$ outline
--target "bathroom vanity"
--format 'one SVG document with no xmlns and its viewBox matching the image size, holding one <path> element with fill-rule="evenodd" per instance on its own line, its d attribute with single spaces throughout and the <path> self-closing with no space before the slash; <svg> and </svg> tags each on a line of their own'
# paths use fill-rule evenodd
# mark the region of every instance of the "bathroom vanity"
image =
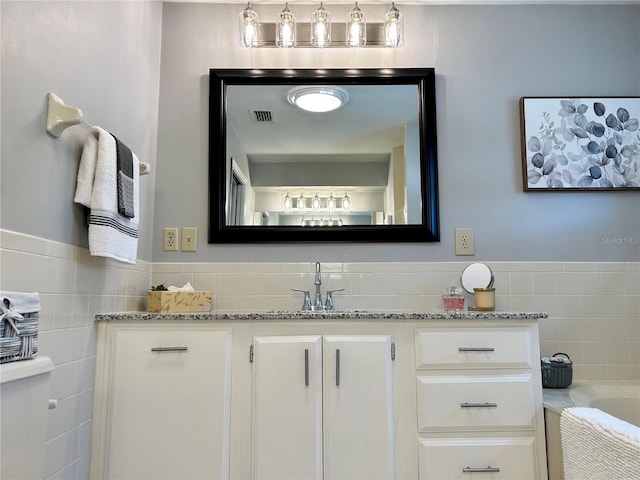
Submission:
<svg viewBox="0 0 640 480">
<path fill-rule="evenodd" d="M 379 313 L 361 312 L 271 312 L 248 314 L 160 314 L 137 313 L 98 315 L 98 340 L 92 440 L 91 479 L 149 478 L 276 479 L 422 479 L 474 478 L 481 473 L 492 479 L 547 479 L 537 321 L 544 313 L 492 312 Z"/>
</svg>

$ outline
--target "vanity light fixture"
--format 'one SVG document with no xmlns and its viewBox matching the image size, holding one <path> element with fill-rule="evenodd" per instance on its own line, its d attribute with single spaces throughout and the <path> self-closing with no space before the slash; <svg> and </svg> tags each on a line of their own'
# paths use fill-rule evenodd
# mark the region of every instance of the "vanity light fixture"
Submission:
<svg viewBox="0 0 640 480">
<path fill-rule="evenodd" d="M 341 88 L 333 86 L 313 86 L 309 87 L 297 87 L 290 90 L 287 95 L 288 101 L 293 105 L 306 111 L 318 113 L 332 111 L 346 104 L 349 98 L 347 91 Z"/>
<path fill-rule="evenodd" d="M 319 8 L 312 13 L 311 24 L 311 39 L 310 37 L 311 44 L 315 47 L 329 47 L 331 40 L 331 14 L 323 6 L 322 1 Z"/>
<path fill-rule="evenodd" d="M 397 47 L 401 45 L 403 41 L 403 17 L 400 11 L 395 7 L 395 3 L 392 1 L 390 8 L 384 16 L 384 38 L 385 46 L 390 47 Z"/>
<path fill-rule="evenodd" d="M 247 7 L 241 11 L 239 16 L 240 26 L 240 44 L 246 47 L 254 47 L 259 45 L 259 18 L 257 12 L 252 8 L 250 3 L 247 3 Z"/>
<path fill-rule="evenodd" d="M 328 209 L 329 213 L 333 213 L 335 211 L 336 207 L 336 200 L 331 193 L 330 196 L 327 201 L 327 211 Z"/>
<path fill-rule="evenodd" d="M 304 210 L 306 206 L 306 203 L 304 198 L 302 194 L 297 198 L 296 203 L 296 208 L 299 210 Z"/>
<path fill-rule="evenodd" d="M 310 22 L 297 23 L 294 15 L 287 3 L 277 16 L 274 23 L 260 23 L 256 12 L 249 2 L 240 15 L 240 44 L 245 47 L 316 48 L 340 48 L 351 47 L 396 48 L 402 45 L 404 37 L 403 26 L 403 16 L 392 1 L 381 22 L 368 23 L 364 12 L 357 3 L 347 14 L 345 28 L 332 31 L 331 14 L 321 2 L 318 8 L 312 12 Z"/>
<path fill-rule="evenodd" d="M 366 45 L 366 19 L 363 11 L 358 6 L 357 1 L 354 8 L 347 14 L 346 29 L 346 44 L 350 47 L 362 47 Z"/>
<path fill-rule="evenodd" d="M 288 193 L 287 193 L 285 197 L 284 196 L 283 205 L 285 210 L 288 211 L 292 208 L 292 200 Z"/>
<path fill-rule="evenodd" d="M 325 211 L 331 215 L 335 213 L 348 212 L 352 206 L 352 200 L 346 192 L 344 197 L 334 197 L 332 193 L 327 197 L 322 197 L 317 193 L 312 197 L 304 197 L 302 193 L 295 201 L 295 210 L 293 198 L 287 193 L 283 199 L 284 211 L 289 212 L 292 210 L 304 213 L 304 212 L 310 204 L 310 210 L 316 214 L 321 211 Z"/>
<path fill-rule="evenodd" d="M 295 47 L 296 43 L 296 31 L 295 16 L 288 7 L 288 3 L 285 3 L 285 7 L 280 13 L 277 19 L 276 28 L 276 44 L 278 47 L 287 48 Z"/>
<path fill-rule="evenodd" d="M 347 193 L 345 193 L 345 195 L 342 199 L 342 206 L 343 210 L 347 211 L 351 209 L 352 203 L 351 198 L 349 197 Z"/>
</svg>

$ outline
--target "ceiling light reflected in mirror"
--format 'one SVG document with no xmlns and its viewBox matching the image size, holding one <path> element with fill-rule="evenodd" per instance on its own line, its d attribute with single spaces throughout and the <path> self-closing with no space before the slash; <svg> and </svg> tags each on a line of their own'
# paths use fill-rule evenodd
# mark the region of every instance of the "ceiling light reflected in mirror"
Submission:
<svg viewBox="0 0 640 480">
<path fill-rule="evenodd" d="M 305 111 L 318 113 L 325 112 L 329 112 L 338 109 L 347 103 L 349 98 L 347 91 L 341 88 L 333 86 L 320 86 L 316 87 L 297 87 L 290 90 L 287 95 L 288 101 L 293 105 Z"/>
</svg>

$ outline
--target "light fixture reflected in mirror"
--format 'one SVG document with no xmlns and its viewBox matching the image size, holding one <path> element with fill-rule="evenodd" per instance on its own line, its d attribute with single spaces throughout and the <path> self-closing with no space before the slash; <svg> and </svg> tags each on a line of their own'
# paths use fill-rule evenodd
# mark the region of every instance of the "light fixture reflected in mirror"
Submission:
<svg viewBox="0 0 640 480">
<path fill-rule="evenodd" d="M 330 214 L 342 211 L 347 212 L 351 210 L 353 203 L 351 198 L 346 192 L 343 198 L 335 198 L 331 192 L 328 197 L 326 196 L 322 196 L 317 193 L 312 197 L 306 197 L 306 199 L 302 193 L 295 200 L 295 209 L 301 212 L 304 212 L 308 204 L 313 212 L 325 211 Z M 294 206 L 293 198 L 287 192 L 282 201 L 284 209 L 287 212 L 291 211 Z"/>
<path fill-rule="evenodd" d="M 327 201 L 327 211 L 328 209 L 329 213 L 333 213 L 335 211 L 336 207 L 336 200 L 331 193 L 330 196 Z"/>
<path fill-rule="evenodd" d="M 349 98 L 348 93 L 342 88 L 331 86 L 317 86 L 313 87 L 298 87 L 291 89 L 288 93 L 287 98 L 290 103 L 306 111 L 319 113 L 332 111 L 346 104 Z"/>
<path fill-rule="evenodd" d="M 250 3 L 247 3 L 247 7 L 241 11 L 239 16 L 240 26 L 240 44 L 246 47 L 253 47 L 258 45 L 259 41 L 259 19 L 256 11 L 252 8 Z"/>
<path fill-rule="evenodd" d="M 287 193 L 283 201 L 283 204 L 285 211 L 289 211 L 292 207 L 292 200 L 288 193 Z"/>
<path fill-rule="evenodd" d="M 352 203 L 351 199 L 347 193 L 345 193 L 345 195 L 342 200 L 342 206 L 343 210 L 347 211 L 351 209 Z"/>
<path fill-rule="evenodd" d="M 323 3 L 321 2 L 320 7 L 312 13 L 311 24 L 311 44 L 315 47 L 327 47 L 330 45 L 331 37 L 331 14 L 323 7 Z"/>
<path fill-rule="evenodd" d="M 350 47 L 363 47 L 366 43 L 366 19 L 363 11 L 358 6 L 356 1 L 355 6 L 347 16 L 346 27 L 346 44 Z"/>
<path fill-rule="evenodd" d="M 320 209 L 321 207 L 321 205 L 320 200 L 317 193 L 316 194 L 312 199 L 311 203 L 312 209 L 316 211 Z"/>
<path fill-rule="evenodd" d="M 403 41 L 403 18 L 402 14 L 395 6 L 393 1 L 390 8 L 384 16 L 384 38 L 385 46 L 390 47 L 397 47 L 401 45 Z"/>
<path fill-rule="evenodd" d="M 285 7 L 280 13 L 277 19 L 276 26 L 276 46 L 284 48 L 290 48 L 295 47 L 296 41 L 296 34 L 295 17 L 288 7 L 288 3 L 285 3 Z"/>
</svg>

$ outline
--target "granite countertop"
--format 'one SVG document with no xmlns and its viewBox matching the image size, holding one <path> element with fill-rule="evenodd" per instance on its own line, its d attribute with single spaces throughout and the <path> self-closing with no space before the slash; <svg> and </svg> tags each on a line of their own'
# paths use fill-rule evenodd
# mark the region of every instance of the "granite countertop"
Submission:
<svg viewBox="0 0 640 480">
<path fill-rule="evenodd" d="M 176 313 L 126 312 L 119 313 L 99 314 L 95 317 L 97 321 L 187 320 L 194 321 L 273 320 L 403 320 L 525 320 L 534 320 L 548 317 L 548 313 L 538 312 L 516 312 L 480 311 L 447 312 L 443 311 L 425 312 L 407 312 L 345 311 L 282 311 L 260 312 L 233 312 Z"/>
</svg>

